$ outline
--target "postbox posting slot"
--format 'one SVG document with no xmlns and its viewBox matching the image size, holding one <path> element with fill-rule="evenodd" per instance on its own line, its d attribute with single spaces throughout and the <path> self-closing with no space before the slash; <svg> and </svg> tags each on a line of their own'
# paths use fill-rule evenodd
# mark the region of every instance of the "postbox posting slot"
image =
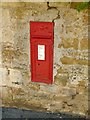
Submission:
<svg viewBox="0 0 90 120">
<path fill-rule="evenodd" d="M 32 38 L 36 38 L 41 39 L 42 38 L 51 39 L 53 37 L 51 36 L 39 35 L 31 35 Z"/>
</svg>

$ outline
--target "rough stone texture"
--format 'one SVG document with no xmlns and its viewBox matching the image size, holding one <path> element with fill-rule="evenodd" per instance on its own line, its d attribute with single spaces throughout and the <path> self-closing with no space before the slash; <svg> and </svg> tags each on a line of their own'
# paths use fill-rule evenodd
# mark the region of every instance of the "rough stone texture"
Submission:
<svg viewBox="0 0 90 120">
<path fill-rule="evenodd" d="M 24 2 L 20 3 L 0 3 L 0 11 L 2 14 L 2 19 L 0 22 L 1 30 L 0 35 L 0 90 L 1 94 L 0 97 L 2 100 L 2 106 L 15 107 L 29 109 L 48 111 L 57 112 L 68 112 L 86 115 L 88 108 L 88 29 L 87 31 L 88 25 L 88 11 L 86 10 L 79 12 L 78 13 L 75 9 L 71 9 L 69 3 L 49 3 L 49 6 L 47 6 L 47 3 L 40 2 L 36 3 L 27 3 Z M 52 85 L 48 85 L 43 83 L 37 83 L 31 82 L 30 56 L 30 29 L 29 22 L 32 21 L 55 21 L 54 32 L 54 67 L 53 74 L 54 81 Z"/>
</svg>

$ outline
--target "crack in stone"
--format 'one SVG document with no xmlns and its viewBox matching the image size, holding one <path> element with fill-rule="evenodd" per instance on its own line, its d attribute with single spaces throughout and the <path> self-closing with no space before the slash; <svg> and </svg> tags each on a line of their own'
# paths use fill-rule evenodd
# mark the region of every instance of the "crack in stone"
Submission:
<svg viewBox="0 0 90 120">
<path fill-rule="evenodd" d="M 56 19 L 60 19 L 60 13 L 59 15 L 60 12 L 57 8 L 58 14 L 57 12 L 57 17 L 52 20 L 53 23 Z"/>
<path fill-rule="evenodd" d="M 49 2 L 47 2 L 47 8 L 48 6 L 47 10 L 53 9 L 57 9 L 57 7 L 51 6 L 50 7 Z"/>
<path fill-rule="evenodd" d="M 52 20 L 53 23 L 56 19 L 60 19 L 60 13 L 59 15 L 60 12 L 57 7 L 51 6 L 50 7 L 49 2 L 47 2 L 47 8 L 48 6 L 47 10 L 54 9 L 58 11 L 57 16 L 57 17 Z"/>
</svg>

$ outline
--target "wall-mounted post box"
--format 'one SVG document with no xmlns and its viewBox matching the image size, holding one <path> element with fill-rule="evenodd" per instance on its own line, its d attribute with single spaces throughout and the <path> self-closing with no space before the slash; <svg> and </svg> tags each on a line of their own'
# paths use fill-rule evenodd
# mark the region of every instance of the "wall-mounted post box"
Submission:
<svg viewBox="0 0 90 120">
<path fill-rule="evenodd" d="M 53 82 L 53 52 L 54 36 L 54 23 L 52 22 L 32 22 L 31 20 L 30 25 L 30 46 L 31 62 L 31 81 L 36 82 L 41 82 L 45 83 L 50 84 Z"/>
</svg>

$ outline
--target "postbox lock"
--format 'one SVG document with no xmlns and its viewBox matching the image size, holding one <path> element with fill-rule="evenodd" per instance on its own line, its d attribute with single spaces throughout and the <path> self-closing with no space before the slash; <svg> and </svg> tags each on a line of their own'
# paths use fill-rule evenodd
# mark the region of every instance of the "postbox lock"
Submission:
<svg viewBox="0 0 90 120">
<path fill-rule="evenodd" d="M 40 65 L 40 63 L 37 64 Z"/>
</svg>

